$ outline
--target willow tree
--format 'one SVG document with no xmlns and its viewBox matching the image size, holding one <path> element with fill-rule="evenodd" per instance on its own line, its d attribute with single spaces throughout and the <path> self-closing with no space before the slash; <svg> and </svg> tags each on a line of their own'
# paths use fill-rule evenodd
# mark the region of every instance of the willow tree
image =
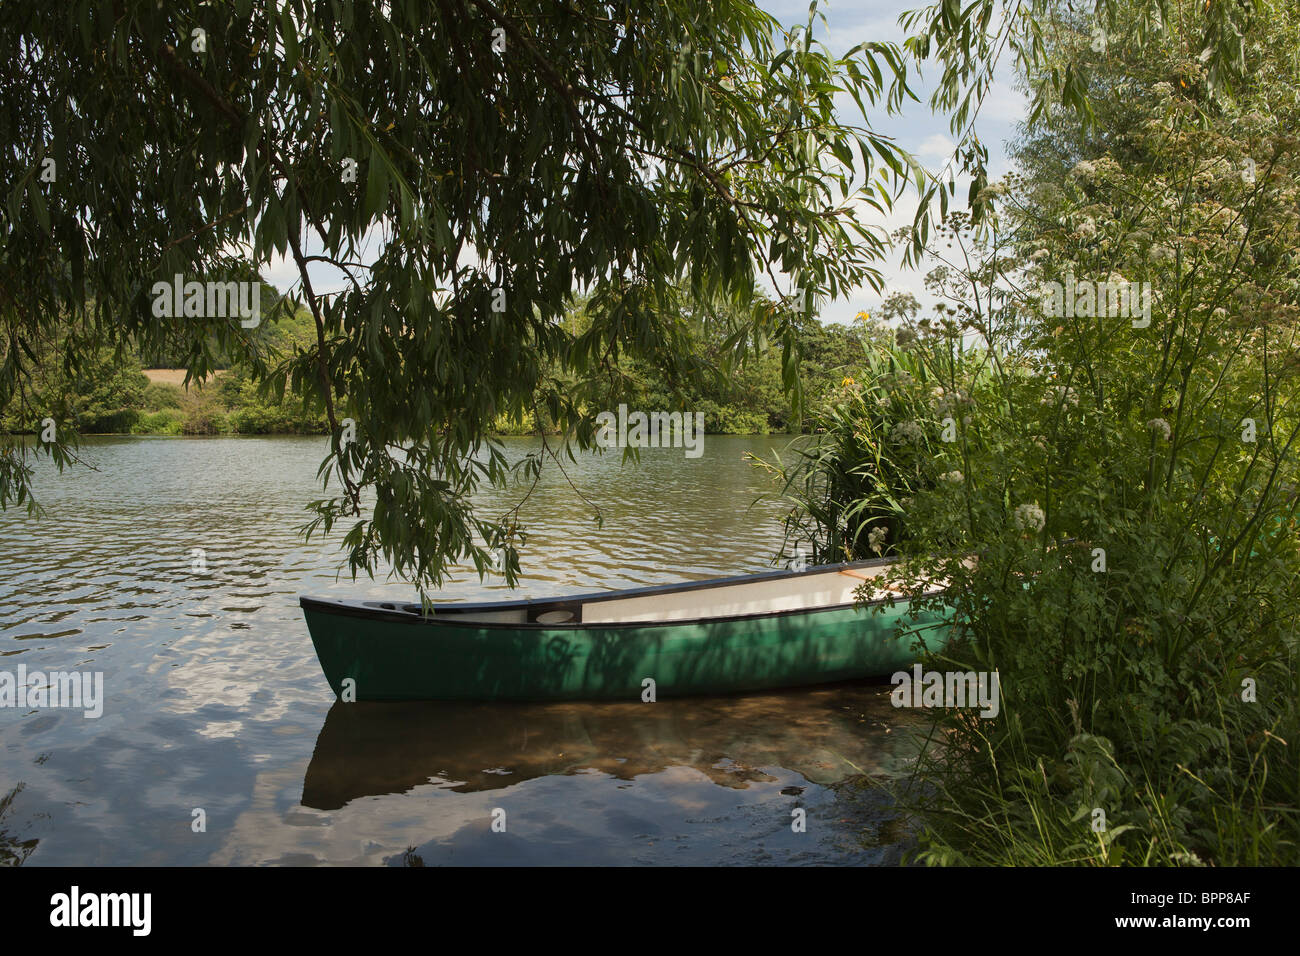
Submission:
<svg viewBox="0 0 1300 956">
<path fill-rule="evenodd" d="M 0 402 L 22 402 L 28 366 L 41 342 L 66 333 L 62 359 L 73 368 L 94 345 L 183 348 L 193 376 L 212 370 L 214 348 L 235 349 L 277 393 L 289 386 L 322 406 L 334 433 L 320 475 L 332 496 L 313 503 L 312 529 L 345 522 L 351 568 L 370 570 L 380 557 L 423 588 L 438 582 L 449 562 L 505 545 L 514 566 L 511 516 L 478 516 L 467 501 L 477 484 L 507 480 L 507 462 L 486 431 L 495 416 L 543 410 L 576 445 L 590 444 L 605 361 L 626 351 L 686 376 L 695 371 L 675 296 L 743 304 L 766 273 L 784 297 L 780 308 L 753 314 L 729 332 L 736 351 L 768 338 L 791 340 L 793 316 L 872 278 L 883 240 L 858 219 L 863 200 L 880 209 L 910 167 L 891 139 L 836 117 L 835 95 L 896 106 L 905 93 L 900 55 L 890 47 L 867 43 L 837 57 L 811 41 L 811 28 L 788 33 L 749 2 L 577 3 L 476 0 L 255 4 L 248 0 L 167 4 L 81 1 L 7 8 L 0 36 L 4 56 L 3 181 L 8 184 L 0 296 L 5 335 Z M 299 301 L 316 320 L 315 346 L 271 363 L 234 318 L 156 316 L 153 289 L 158 281 L 226 279 L 247 259 L 259 271 L 279 255 L 297 265 Z M 0 477 L 0 504 L 26 500 L 31 472 L 11 441 Z M 578 335 L 558 320 L 576 290 L 591 295 L 592 325 Z M 66 429 L 44 446 L 62 462 L 70 452 Z M 339 288 L 325 288 L 315 263 L 330 266 Z M 792 354 L 786 382 L 796 388 Z"/>
<path fill-rule="evenodd" d="M 381 559 L 424 590 L 438 583 L 450 563 L 506 547 L 509 577 L 517 570 L 513 516 L 476 514 L 468 499 L 479 483 L 507 481 L 507 460 L 487 432 L 496 415 L 541 411 L 564 432 L 564 448 L 591 444 L 608 360 L 627 352 L 684 379 L 700 371 L 676 299 L 721 303 L 732 353 L 780 340 L 786 388 L 799 398 L 792 320 L 865 283 L 875 284 L 886 239 L 861 216 L 887 207 L 907 180 L 930 186 L 904 152 L 865 119 L 872 105 L 895 111 L 910 94 L 902 50 L 870 41 L 837 56 L 813 40 L 814 10 L 806 26 L 789 32 L 747 0 L 585 3 L 581 0 L 330 0 L 323 2 L 72 0 L 61 4 L 7 3 L 0 25 L 0 182 L 5 184 L 0 272 L 0 405 L 43 423 L 41 448 L 63 465 L 76 437 L 51 409 L 25 409 L 31 366 L 55 344 L 70 374 L 84 357 L 106 347 L 185 354 L 191 376 L 210 373 L 217 353 L 238 356 L 277 398 L 289 386 L 325 413 L 333 435 L 319 472 L 328 496 L 313 503 L 309 532 L 343 523 L 351 570 L 372 570 Z M 288 258 L 300 276 L 292 297 L 315 319 L 315 344 L 282 359 L 267 356 L 237 318 L 157 315 L 158 282 L 223 280 Z M 993 0 L 965 9 L 944 2 L 911 53 L 922 56 L 930 42 L 956 66 L 943 77 L 943 90 L 956 90 L 991 50 L 967 23 Z M 6 435 L 0 455 L 0 507 L 30 500 L 31 468 L 19 440 Z M 589 296 L 593 323 L 579 334 L 559 319 L 575 291 Z M 777 309 L 744 310 L 761 276 L 778 290 Z M 537 475 L 540 454 L 524 461 L 525 474 Z"/>
</svg>

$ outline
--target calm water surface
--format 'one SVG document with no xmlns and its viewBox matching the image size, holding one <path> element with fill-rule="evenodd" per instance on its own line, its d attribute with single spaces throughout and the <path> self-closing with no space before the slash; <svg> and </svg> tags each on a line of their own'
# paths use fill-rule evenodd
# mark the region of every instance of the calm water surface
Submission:
<svg viewBox="0 0 1300 956">
<path fill-rule="evenodd" d="M 320 670 L 296 600 L 299 593 L 406 600 L 413 592 L 401 582 L 340 577 L 335 541 L 303 543 L 297 532 L 325 446 L 323 438 L 107 439 L 88 440 L 82 455 L 96 469 L 40 470 L 37 486 L 47 517 L 0 513 L 0 671 L 102 671 L 107 702 L 99 720 L 73 710 L 0 708 L 0 864 L 420 864 L 877 863 L 895 861 L 902 835 L 885 799 L 862 779 L 905 771 L 918 729 L 888 704 L 888 685 L 851 684 L 762 695 L 638 703 L 486 704 L 336 704 Z M 639 465 L 623 465 L 617 454 L 583 458 L 568 476 L 604 513 L 603 529 L 553 466 L 526 504 L 523 593 L 535 596 L 763 571 L 780 545 L 779 504 L 751 505 L 767 482 L 742 456 L 784 447 L 785 439 L 708 436 L 701 459 L 685 459 L 680 449 L 647 450 Z M 505 597 L 509 589 L 465 571 L 446 590 L 448 598 Z M 796 808 L 806 811 L 807 833 L 790 829 Z M 482 503 L 505 510 L 515 499 L 498 493 Z M 520 457 L 536 446 L 522 438 L 507 444 Z M 196 808 L 206 814 L 206 833 L 191 829 Z M 491 830 L 496 811 L 505 811 L 505 833 Z M 207 570 L 192 569 L 199 548 Z"/>
</svg>

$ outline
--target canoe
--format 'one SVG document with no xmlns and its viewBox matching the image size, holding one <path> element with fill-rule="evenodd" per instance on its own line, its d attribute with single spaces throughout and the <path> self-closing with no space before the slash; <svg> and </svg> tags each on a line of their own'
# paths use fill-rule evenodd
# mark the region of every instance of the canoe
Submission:
<svg viewBox="0 0 1300 956">
<path fill-rule="evenodd" d="M 866 605 L 854 604 L 854 589 L 890 569 L 891 560 L 874 560 L 708 580 L 542 599 L 434 604 L 427 614 L 419 603 L 367 602 L 301 597 L 300 602 L 324 674 L 335 694 L 344 700 L 639 700 L 653 698 L 735 693 L 885 676 L 912 666 L 923 648 L 934 651 L 947 642 L 948 620 L 933 609 L 910 614 L 907 600 L 883 598 Z"/>
</svg>

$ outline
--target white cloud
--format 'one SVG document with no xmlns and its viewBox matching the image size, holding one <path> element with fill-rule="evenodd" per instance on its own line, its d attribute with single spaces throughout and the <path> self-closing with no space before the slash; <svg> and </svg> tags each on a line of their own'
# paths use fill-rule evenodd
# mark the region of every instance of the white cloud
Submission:
<svg viewBox="0 0 1300 956">
<path fill-rule="evenodd" d="M 987 91 L 980 113 L 980 121 L 989 122 L 1016 124 L 1025 120 L 1028 116 L 1029 100 L 1008 82 L 997 78 Z"/>
<path fill-rule="evenodd" d="M 913 151 L 918 159 L 945 162 L 950 158 L 955 148 L 953 141 L 946 135 L 939 133 L 934 133 L 929 136 Z"/>
</svg>

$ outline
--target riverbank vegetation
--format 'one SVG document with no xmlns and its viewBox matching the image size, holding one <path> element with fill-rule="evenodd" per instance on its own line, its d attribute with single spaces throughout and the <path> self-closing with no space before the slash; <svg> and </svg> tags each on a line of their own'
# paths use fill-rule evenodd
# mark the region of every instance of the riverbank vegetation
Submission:
<svg viewBox="0 0 1300 956">
<path fill-rule="evenodd" d="M 1300 111 L 1290 87 L 1300 49 L 1299 9 L 1290 1 L 1264 5 L 1266 24 L 1248 50 L 1251 79 L 1229 96 L 1210 97 L 1196 30 L 1174 23 L 1160 41 L 1137 42 L 1136 10 L 1127 10 L 1097 45 L 1092 18 L 1059 13 L 1049 58 L 1087 64 L 1095 125 L 1056 109 L 1026 128 L 1015 149 L 1018 171 L 982 192 L 983 222 L 952 213 L 932 250 L 943 263 L 928 276 L 937 311 L 904 310 L 897 348 L 873 350 L 874 378 L 845 388 L 817 416 L 826 432 L 790 461 L 770 463 L 793 505 L 787 530 L 821 561 L 894 554 L 914 613 L 945 606 L 955 611 L 956 635 L 947 648 L 928 647 L 928 668 L 1000 673 L 1001 713 L 986 721 L 959 707 L 942 710 L 905 799 L 917 816 L 923 862 L 982 864 L 1293 865 L 1300 861 L 1300 586 L 1299 498 L 1300 236 Z M 1150 285 L 1151 311 L 1059 310 L 1051 290 L 1085 282 Z M 924 594 L 926 581 L 952 585 L 942 598 Z"/>
<path fill-rule="evenodd" d="M 33 365 L 26 405 L 8 408 L 0 418 L 0 427 L 11 433 L 36 434 L 44 417 L 70 423 L 81 434 L 204 435 L 227 434 L 326 434 L 327 417 L 309 389 L 297 394 L 290 384 L 281 397 L 258 385 L 254 363 L 233 358 L 219 359 L 207 380 L 186 382 L 176 354 L 145 356 L 128 346 L 120 350 L 102 349 L 71 371 L 64 367 L 55 348 Z M 695 313 L 688 324 L 693 348 L 709 374 L 674 382 L 656 363 L 626 355 L 610 362 L 606 370 L 619 401 L 634 409 L 702 412 L 707 434 L 760 434 L 800 432 L 809 426 L 796 412 L 783 384 L 780 349 L 760 349 L 746 362 L 732 363 L 726 351 L 727 325 Z M 864 374 L 868 344 L 888 337 L 884 328 L 864 315 L 847 324 L 826 324 L 809 316 L 791 322 L 799 357 L 799 373 L 807 400 L 815 404 L 829 397 L 846 378 Z M 271 286 L 263 286 L 264 309 L 273 317 L 254 333 L 261 362 L 272 365 L 290 359 L 294 350 L 310 346 L 315 334 L 309 312 L 275 308 L 281 297 Z M 492 435 L 556 434 L 557 425 L 539 406 L 525 415 L 500 414 L 492 421 Z M 591 319 L 586 298 L 578 298 L 562 319 L 579 335 L 590 329 Z M 774 309 L 771 299 L 758 295 L 751 308 Z M 555 366 L 550 373 L 558 377 L 564 372 Z"/>
</svg>

